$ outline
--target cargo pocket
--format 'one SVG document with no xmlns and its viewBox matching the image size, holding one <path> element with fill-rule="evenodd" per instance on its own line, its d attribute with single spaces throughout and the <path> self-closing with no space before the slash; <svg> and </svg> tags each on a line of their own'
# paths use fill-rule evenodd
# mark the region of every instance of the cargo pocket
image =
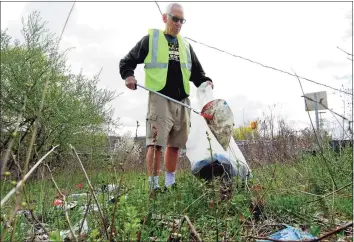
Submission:
<svg viewBox="0 0 354 242">
<path fill-rule="evenodd" d="M 157 129 L 158 127 L 158 115 L 153 113 L 151 113 L 147 115 L 146 120 L 146 129 L 147 127 L 146 133 L 147 137 L 153 137 L 154 133 L 155 129 L 153 128 L 155 124 Z"/>
<path fill-rule="evenodd" d="M 158 116 L 157 114 L 151 113 L 152 114 L 148 114 L 146 118 L 146 120 L 147 124 L 156 123 Z"/>
<path fill-rule="evenodd" d="M 157 114 L 152 113 L 148 113 L 150 114 L 146 115 L 146 120 L 147 122 L 151 121 L 156 122 L 157 118 Z"/>
</svg>

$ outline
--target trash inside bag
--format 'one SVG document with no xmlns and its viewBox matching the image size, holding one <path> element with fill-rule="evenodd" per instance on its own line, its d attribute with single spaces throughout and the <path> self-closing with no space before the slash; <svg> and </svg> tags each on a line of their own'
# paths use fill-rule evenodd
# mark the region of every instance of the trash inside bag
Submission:
<svg viewBox="0 0 354 242">
<path fill-rule="evenodd" d="M 213 117 L 212 119 L 205 119 L 210 129 L 218 141 L 224 149 L 226 151 L 230 142 L 233 133 L 234 127 L 234 117 L 232 112 L 226 101 L 221 99 L 217 99 L 209 102 L 203 106 L 202 113 L 209 115 Z"/>
<path fill-rule="evenodd" d="M 284 225 L 288 228 L 286 228 L 275 233 L 267 237 L 267 238 L 279 240 L 298 240 L 300 241 L 306 239 L 316 239 L 318 238 L 308 233 L 301 230 L 288 225 Z M 256 242 L 270 242 L 270 240 L 256 240 Z"/>
<path fill-rule="evenodd" d="M 216 137 L 203 117 L 195 113 L 191 112 L 191 127 L 186 146 L 186 155 L 190 161 L 192 174 L 204 179 L 209 180 L 214 176 L 218 176 L 230 178 L 236 176 L 243 178 L 251 177 L 251 171 L 242 153 L 231 135 L 230 139 L 227 145 L 225 145 L 226 149 L 225 150 Z M 203 108 L 206 104 L 219 99 L 215 99 L 213 95 L 211 86 L 202 83 L 197 90 L 197 98 L 199 107 Z M 210 141 L 207 139 L 209 135 Z M 211 159 L 211 152 L 213 157 Z"/>
</svg>

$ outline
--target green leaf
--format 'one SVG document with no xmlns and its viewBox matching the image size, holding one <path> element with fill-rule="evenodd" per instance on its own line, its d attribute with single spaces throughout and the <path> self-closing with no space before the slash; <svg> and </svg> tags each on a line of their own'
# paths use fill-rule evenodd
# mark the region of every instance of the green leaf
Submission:
<svg viewBox="0 0 354 242">
<path fill-rule="evenodd" d="M 58 231 L 54 231 L 50 233 L 49 238 L 50 241 L 61 241 L 60 234 L 60 232 Z"/>
<path fill-rule="evenodd" d="M 93 239 L 95 239 L 100 233 L 98 229 L 93 229 L 90 234 L 90 238 Z"/>
<path fill-rule="evenodd" d="M 321 230 L 321 226 L 317 225 L 312 225 L 310 228 L 310 233 L 315 236 L 318 236 L 319 235 Z"/>
</svg>

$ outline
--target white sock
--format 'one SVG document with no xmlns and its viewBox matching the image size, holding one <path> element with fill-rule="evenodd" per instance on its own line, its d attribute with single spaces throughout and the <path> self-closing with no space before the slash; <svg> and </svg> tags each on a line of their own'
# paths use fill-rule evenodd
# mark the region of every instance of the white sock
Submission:
<svg viewBox="0 0 354 242">
<path fill-rule="evenodd" d="M 165 175 L 165 183 L 166 187 L 170 186 L 175 183 L 175 172 L 166 172 Z"/>
<path fill-rule="evenodd" d="M 158 180 L 159 177 L 158 176 L 154 176 L 153 181 L 152 183 L 152 178 L 150 175 L 148 178 L 149 182 L 149 186 L 154 188 L 158 188 L 159 187 Z"/>
<path fill-rule="evenodd" d="M 154 188 L 158 188 L 159 186 L 158 179 L 159 177 L 158 176 L 154 176 Z"/>
</svg>

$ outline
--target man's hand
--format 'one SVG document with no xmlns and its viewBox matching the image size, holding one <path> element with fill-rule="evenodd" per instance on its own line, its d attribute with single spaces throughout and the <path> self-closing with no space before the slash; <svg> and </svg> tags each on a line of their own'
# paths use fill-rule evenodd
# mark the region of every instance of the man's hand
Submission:
<svg viewBox="0 0 354 242">
<path fill-rule="evenodd" d="M 211 81 L 206 81 L 206 82 L 209 86 L 210 84 L 213 90 L 214 86 L 212 82 Z"/>
<path fill-rule="evenodd" d="M 136 90 L 136 84 L 137 82 L 134 76 L 130 76 L 125 79 L 125 83 L 128 88 L 132 90 Z"/>
</svg>

